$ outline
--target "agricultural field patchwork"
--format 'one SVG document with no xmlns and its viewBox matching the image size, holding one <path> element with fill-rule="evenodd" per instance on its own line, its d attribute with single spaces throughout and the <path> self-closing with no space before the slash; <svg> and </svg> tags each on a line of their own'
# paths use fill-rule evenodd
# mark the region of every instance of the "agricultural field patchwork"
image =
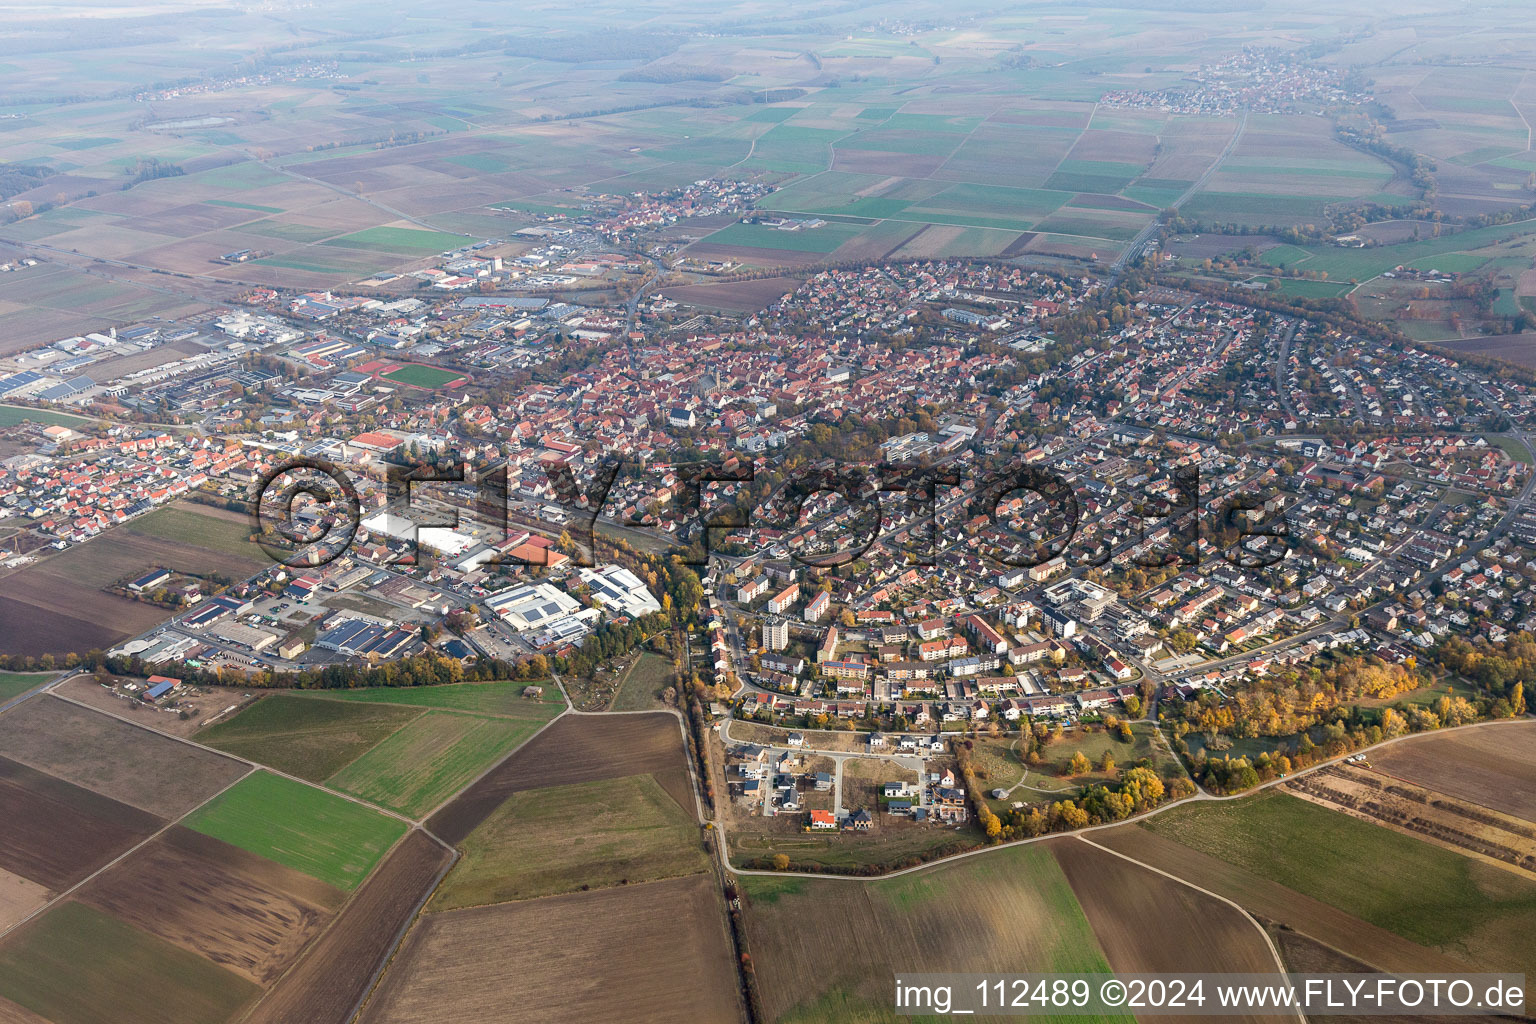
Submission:
<svg viewBox="0 0 1536 1024">
<path fill-rule="evenodd" d="M 209 727 L 197 735 L 198 742 L 314 782 L 323 782 L 425 711 L 421 709 L 381 704 L 315 701 L 283 694 L 267 695 L 232 718 Z"/>
<path fill-rule="evenodd" d="M 1536 881 L 1280 792 L 1267 792 L 1232 803 L 1183 806 L 1149 819 L 1142 828 L 1330 905 L 1415 943 L 1475 962 L 1510 965 L 1530 962 L 1536 954 Z"/>
<path fill-rule="evenodd" d="M 1039 844 L 1001 851 L 889 880 L 852 881 L 746 876 L 741 883 L 747 900 L 747 928 L 768 1018 L 775 1023 L 854 1019 L 875 1021 L 898 1020 L 888 1009 L 891 976 L 916 965 L 933 972 L 986 971 L 986 964 L 1006 961 L 1017 971 L 1088 972 L 1109 970 L 1109 964 L 1066 876 L 1050 851 Z M 841 951 L 835 958 L 824 955 L 829 948 Z"/>
<path fill-rule="evenodd" d="M 235 782 L 249 771 L 245 765 L 49 695 L 41 695 L 25 701 L 0 716 L 0 748 L 11 759 L 94 792 L 164 818 L 177 818 Z"/>
<path fill-rule="evenodd" d="M 258 771 L 185 819 L 188 828 L 307 874 L 317 880 L 344 890 L 355 889 L 407 829 L 406 823 L 339 796 L 271 773 Z"/>
<path fill-rule="evenodd" d="M 79 902 L 68 901 L 37 918 L 0 941 L 0 989 L 8 999 L 56 1024 L 83 1024 L 107 1020 L 138 1024 L 203 1024 L 231 1019 L 260 993 L 255 984 L 196 955 Z"/>
</svg>

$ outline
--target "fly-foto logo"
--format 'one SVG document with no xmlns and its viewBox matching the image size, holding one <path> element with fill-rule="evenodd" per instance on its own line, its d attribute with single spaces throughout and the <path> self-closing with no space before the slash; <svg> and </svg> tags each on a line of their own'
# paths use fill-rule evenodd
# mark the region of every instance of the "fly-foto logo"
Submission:
<svg viewBox="0 0 1536 1024">
<path fill-rule="evenodd" d="M 544 465 L 552 496 L 540 500 L 560 510 L 577 565 L 589 565 L 599 518 L 605 516 L 616 481 L 632 470 L 676 479 L 671 507 L 680 537 L 698 541 L 674 552 L 689 565 L 706 566 L 717 537 L 727 533 L 749 536 L 756 527 L 805 538 L 816 534 L 827 551 L 803 543 L 788 545 L 788 557 L 811 568 L 836 568 L 864 558 L 886 530 L 888 503 L 903 505 L 887 545 L 908 564 L 931 567 L 951 545 L 1009 568 L 1032 568 L 1056 559 L 1096 568 L 1124 550 L 1132 564 L 1148 568 L 1198 563 L 1204 527 L 1210 524 L 1221 540 L 1216 549 L 1233 565 L 1252 569 L 1279 563 L 1292 543 L 1275 497 L 1245 491 L 1203 504 L 1198 467 L 1180 467 L 1130 497 L 1129 518 L 1138 525 L 1134 537 L 1116 546 L 1091 536 L 1075 547 L 1084 524 L 1081 483 L 1041 466 L 1023 465 L 981 471 L 966 479 L 951 467 L 894 463 L 845 464 L 801 471 L 784 481 L 757 508 L 715 499 L 717 489 L 738 488 L 757 479 L 752 462 L 726 469 L 705 464 L 641 465 L 605 458 L 581 482 L 569 462 Z M 319 568 L 350 550 L 362 525 L 359 491 L 346 471 L 322 459 L 297 458 L 270 469 L 252 487 L 252 519 L 262 546 L 277 562 L 296 568 Z M 388 464 L 382 486 L 382 514 L 401 527 L 388 533 L 407 547 L 393 558 L 394 564 L 416 564 L 421 529 L 457 529 L 467 511 L 492 542 L 513 537 L 507 465 L 500 464 L 471 471 L 460 461 Z M 548 565 L 547 548 L 519 554 L 505 551 L 480 559 L 479 565 Z M 995 529 L 948 530 L 946 517 L 956 512 Z M 426 502 L 423 488 L 447 487 L 461 502 Z M 822 496 L 831 497 L 837 510 L 807 519 Z M 630 529 L 647 525 L 639 518 L 608 519 Z M 1028 517 L 1029 529 L 1008 525 Z"/>
</svg>

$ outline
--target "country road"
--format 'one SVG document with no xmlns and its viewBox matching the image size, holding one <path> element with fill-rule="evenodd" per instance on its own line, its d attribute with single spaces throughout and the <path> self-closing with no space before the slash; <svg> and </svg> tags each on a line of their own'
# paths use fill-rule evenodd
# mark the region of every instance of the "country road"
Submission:
<svg viewBox="0 0 1536 1024">
<path fill-rule="evenodd" d="M 1209 165 L 1197 180 L 1165 209 L 1176 210 L 1201 190 L 1220 166 L 1235 150 L 1246 128 L 1249 111 L 1244 107 L 1241 112 L 1239 122 L 1230 140 L 1219 156 Z M 1111 284 L 1116 283 L 1127 265 L 1139 255 L 1142 247 L 1161 226 L 1160 218 L 1154 218 L 1127 244 L 1110 268 Z"/>
</svg>

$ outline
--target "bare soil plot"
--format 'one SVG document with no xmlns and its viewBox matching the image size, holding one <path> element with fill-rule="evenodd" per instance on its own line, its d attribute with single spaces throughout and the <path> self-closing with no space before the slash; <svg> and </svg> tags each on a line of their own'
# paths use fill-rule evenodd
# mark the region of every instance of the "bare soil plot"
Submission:
<svg viewBox="0 0 1536 1024">
<path fill-rule="evenodd" d="M 1171 973 L 1184 972 L 1271 973 L 1278 968 L 1258 925 L 1231 906 L 1180 883 L 1078 840 L 1049 844 L 1077 896 L 1113 970 L 1119 973 Z M 1201 935 L 1199 944 L 1167 941 L 1175 935 Z M 1270 1020 L 1262 1015 L 1222 1017 L 1232 1021 Z"/>
<path fill-rule="evenodd" d="M 16 1004 L 0 996 L 0 1024 L 51 1024 L 47 1020 Z"/>
<path fill-rule="evenodd" d="M 67 889 L 160 828 L 162 822 L 150 814 L 83 789 L 0 756 L 0 819 L 7 826 L 0 830 L 0 869 L 12 872 L 55 891 Z"/>
<path fill-rule="evenodd" d="M 1404 972 L 1465 969 L 1465 963 L 1408 940 L 1238 866 L 1232 865 L 1136 826 L 1129 825 L 1093 833 L 1094 841 L 1233 900 L 1259 918 L 1278 922 L 1346 952 L 1387 972 Z"/>
<path fill-rule="evenodd" d="M 949 153 L 920 154 L 835 147 L 833 170 L 856 173 L 883 174 L 897 174 L 905 177 L 923 178 L 935 173 L 945 162 Z"/>
<path fill-rule="evenodd" d="M 1300 974 L 1320 974 L 1343 973 L 1360 974 L 1379 973 L 1366 964 L 1299 933 L 1278 927 L 1271 932 L 1288 972 Z M 1416 1024 L 1493 1024 L 1511 1019 L 1491 1016 L 1416 1016 L 1412 1017 Z M 1381 1017 L 1355 1016 L 1328 1014 L 1329 1024 L 1380 1024 Z"/>
<path fill-rule="evenodd" d="M 1371 765 L 1383 773 L 1536 823 L 1536 721 L 1461 730 L 1451 733 L 1430 734 L 1394 744 L 1371 754 Z"/>
<path fill-rule="evenodd" d="M 1496 335 L 1467 339 L 1436 342 L 1436 347 L 1446 349 L 1454 353 L 1465 353 L 1497 359 L 1527 367 L 1536 368 L 1536 335 L 1526 334 Z"/>
<path fill-rule="evenodd" d="M 412 829 L 298 963 L 281 977 L 246 1019 L 245 1024 L 347 1024 L 399 934 L 451 859 L 451 854 L 420 831 Z M 500 1006 L 501 1000 L 489 1000 L 488 1004 Z"/>
<path fill-rule="evenodd" d="M 566 715 L 523 746 L 428 820 L 432 832 L 451 844 L 458 845 L 513 793 L 531 789 L 655 772 L 657 779 L 680 806 L 693 810 L 691 784 L 685 766 L 686 752 L 678 720 L 668 713 L 597 717 Z"/>
<path fill-rule="evenodd" d="M 687 255 L 696 259 L 709 260 L 730 260 L 747 265 L 797 267 L 813 265 L 828 258 L 823 254 L 812 252 L 710 243 L 695 243 L 686 250 Z"/>
<path fill-rule="evenodd" d="M 0 594 L 0 635 L 5 637 L 6 653 L 23 655 L 62 654 L 108 648 L 120 641 L 153 628 L 170 617 L 166 610 L 51 577 L 42 571 L 46 566 L 36 566 L 3 578 L 4 594 Z"/>
<path fill-rule="evenodd" d="M 25 918 L 47 902 L 49 894 L 45 887 L 8 871 L 0 870 L 0 930 L 8 929 Z M 0 1011 L 0 1021 L 4 1021 L 4 1014 Z"/>
<path fill-rule="evenodd" d="M 665 290 L 666 296 L 680 303 L 735 312 L 757 312 L 800 286 L 801 279 L 793 277 L 774 277 L 753 280 L 673 287 Z"/>
<path fill-rule="evenodd" d="M 213 754 L 45 694 L 32 698 L 0 716 L 0 748 L 11 759 L 52 774 L 74 784 L 164 818 L 175 819 L 240 779 L 248 769 L 240 762 Z"/>
<path fill-rule="evenodd" d="M 418 923 L 359 1019 L 365 1024 L 532 1024 L 584 1024 L 596 1020 L 624 1021 L 628 1024 L 733 1024 L 741 1018 L 736 976 L 717 891 L 709 875 L 428 915 Z"/>
<path fill-rule="evenodd" d="M 343 893 L 302 873 L 188 829 L 176 827 L 90 883 L 77 896 L 81 900 L 260 984 L 268 984 L 280 975 L 343 902 Z"/>
<path fill-rule="evenodd" d="M 136 724 L 166 735 L 187 738 L 209 723 L 209 719 L 245 702 L 240 695 L 245 691 L 220 688 L 206 688 L 200 693 L 182 697 L 179 704 L 191 706 L 191 716 L 183 721 L 177 714 L 158 710 L 135 709 L 127 700 L 116 696 L 89 676 L 77 676 L 59 685 L 54 692 L 63 697 L 115 715 L 133 716 Z"/>
</svg>

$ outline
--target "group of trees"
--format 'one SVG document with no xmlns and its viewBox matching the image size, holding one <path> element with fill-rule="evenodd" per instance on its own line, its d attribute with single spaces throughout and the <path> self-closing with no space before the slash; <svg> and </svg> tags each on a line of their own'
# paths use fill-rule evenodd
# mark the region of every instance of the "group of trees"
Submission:
<svg viewBox="0 0 1536 1024">
<path fill-rule="evenodd" d="M 1010 808 L 1000 816 L 991 809 L 977 776 L 971 740 L 955 742 L 954 746 L 962 781 L 976 813 L 979 827 L 990 842 L 1002 842 L 1122 820 L 1134 814 L 1148 811 L 1170 798 L 1177 799 L 1194 794 L 1193 783 L 1182 777 L 1162 779 L 1146 758 L 1121 773 L 1114 781 L 1084 787 L 1074 796 L 1048 803 Z M 1068 764 L 1081 770 L 1071 774 L 1087 774 L 1094 765 L 1078 750 Z M 1114 771 L 1115 764 L 1112 753 L 1106 752 L 1099 766 L 1105 771 Z M 1043 723 L 1035 723 L 1023 730 L 1026 736 L 1034 736 Z"/>
<path fill-rule="evenodd" d="M 1189 703 L 1165 702 L 1160 710 L 1171 720 L 1172 743 L 1201 784 L 1216 793 L 1236 793 L 1309 766 L 1404 735 L 1463 725 L 1489 718 L 1508 718 L 1526 713 L 1523 683 L 1536 661 L 1536 643 L 1525 633 L 1500 645 L 1472 644 L 1459 638 L 1447 640 L 1431 655 L 1441 667 L 1473 681 L 1482 692 L 1469 697 L 1447 691 L 1428 700 L 1379 704 L 1433 684 L 1412 664 L 1389 665 L 1370 657 L 1349 657 L 1325 666 L 1291 671 L 1257 680 L 1231 699 L 1206 691 Z M 1233 745 L 1233 738 L 1271 737 L 1281 741 L 1270 751 L 1237 758 L 1222 752 Z M 1193 732 L 1204 733 L 1199 749 L 1192 754 L 1188 737 Z"/>
</svg>

